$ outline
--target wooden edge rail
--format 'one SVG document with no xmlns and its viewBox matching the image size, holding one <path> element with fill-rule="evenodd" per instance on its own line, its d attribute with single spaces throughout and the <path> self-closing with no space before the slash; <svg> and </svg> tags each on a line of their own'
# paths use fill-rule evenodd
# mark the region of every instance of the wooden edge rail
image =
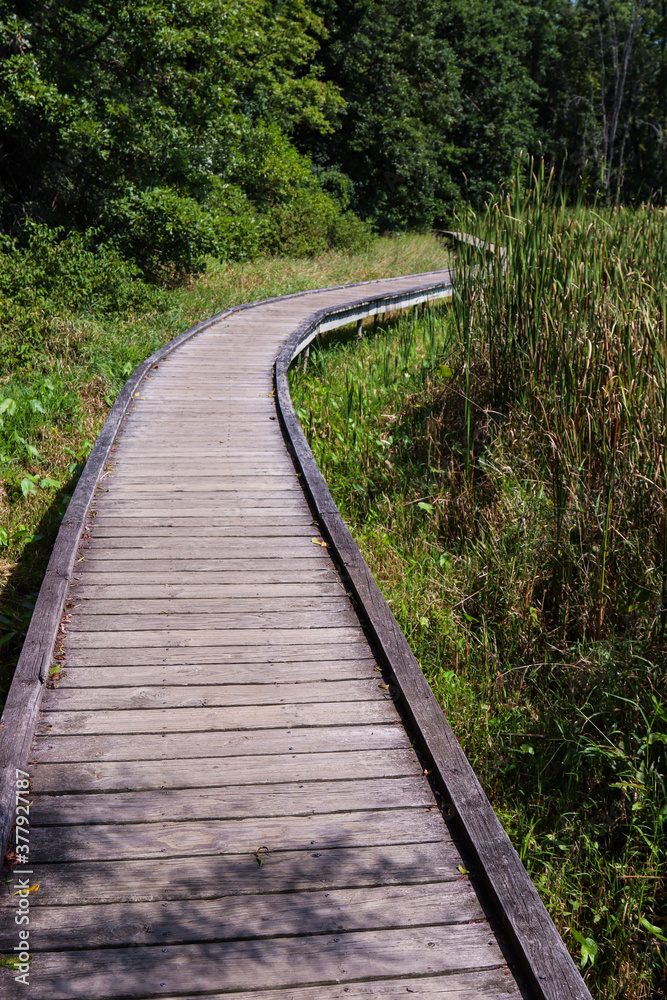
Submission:
<svg viewBox="0 0 667 1000">
<path fill-rule="evenodd" d="M 263 304 L 315 294 L 323 289 L 312 289 L 281 296 L 277 296 L 230 307 L 193 326 L 161 347 L 135 369 L 118 396 L 92 449 L 63 518 L 44 576 L 27 633 L 8 693 L 0 723 L 0 857 L 4 858 L 15 818 L 16 769 L 25 770 L 45 686 L 48 680 L 68 588 L 88 511 L 120 426 L 135 392 L 151 369 L 189 339 L 230 315 Z M 336 286 L 331 288 L 364 288 L 384 279 L 373 279 L 368 281 Z M 423 273 L 414 275 L 415 279 L 428 277 Z"/>
<path fill-rule="evenodd" d="M 495 813 L 370 570 L 344 522 L 316 462 L 296 416 L 289 391 L 288 370 L 294 360 L 320 332 L 351 324 L 358 319 L 451 295 L 451 285 L 417 289 L 402 296 L 371 300 L 317 313 L 302 324 L 289 339 L 277 359 L 275 370 L 276 400 L 283 427 L 320 523 L 344 572 L 381 655 L 401 693 L 406 712 L 435 771 L 438 784 L 448 800 L 501 925 L 507 931 L 535 996 L 541 1000 L 592 1000 L 591 995 L 523 865 Z"/>
</svg>

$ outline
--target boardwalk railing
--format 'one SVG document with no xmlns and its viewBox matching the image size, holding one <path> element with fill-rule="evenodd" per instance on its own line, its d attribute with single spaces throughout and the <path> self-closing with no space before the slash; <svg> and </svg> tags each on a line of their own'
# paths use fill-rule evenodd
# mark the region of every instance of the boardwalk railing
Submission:
<svg viewBox="0 0 667 1000">
<path fill-rule="evenodd" d="M 452 279 L 434 281 L 427 275 L 414 275 L 414 285 L 399 294 L 373 296 L 370 282 L 368 298 L 363 296 L 364 285 L 350 286 L 350 302 L 315 312 L 288 338 L 275 363 L 276 402 L 286 439 L 324 533 L 366 620 L 378 654 L 393 676 L 402 697 L 403 708 L 431 764 L 496 915 L 505 928 L 530 984 L 530 994 L 543 1000 L 590 1000 L 590 995 L 521 862 L 510 843 L 372 575 L 342 519 L 311 452 L 294 411 L 288 388 L 288 368 L 318 335 L 374 316 L 452 297 Z M 251 302 L 200 323 L 166 345 L 139 366 L 123 388 L 92 451 L 69 506 L 55 544 L 4 711 L 0 733 L 0 807 L 2 811 L 0 831 L 4 851 L 12 828 L 15 769 L 26 767 L 42 696 L 49 673 L 68 588 L 79 549 L 85 519 L 122 421 L 138 388 L 151 369 L 187 340 L 229 315 L 259 305 Z"/>
</svg>

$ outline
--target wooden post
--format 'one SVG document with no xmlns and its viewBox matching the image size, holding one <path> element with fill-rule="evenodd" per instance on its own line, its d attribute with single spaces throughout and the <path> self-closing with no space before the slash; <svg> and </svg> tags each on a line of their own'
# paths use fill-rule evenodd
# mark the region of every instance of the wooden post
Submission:
<svg viewBox="0 0 667 1000">
<path fill-rule="evenodd" d="M 357 322 L 357 326 L 356 335 L 357 342 L 361 341 L 363 333 L 362 334 L 363 328 L 363 319 L 359 319 Z"/>
</svg>

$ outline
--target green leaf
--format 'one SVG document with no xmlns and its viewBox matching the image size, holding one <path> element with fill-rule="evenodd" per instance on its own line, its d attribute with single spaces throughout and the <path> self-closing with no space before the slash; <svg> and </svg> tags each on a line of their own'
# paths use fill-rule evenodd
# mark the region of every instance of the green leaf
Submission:
<svg viewBox="0 0 667 1000">
<path fill-rule="evenodd" d="M 438 374 L 442 378 L 449 378 L 453 376 L 453 370 L 448 366 L 444 364 L 439 365 L 437 370 Z"/>
<path fill-rule="evenodd" d="M 661 941 L 663 942 L 667 942 L 667 937 L 660 928 L 650 922 L 645 917 L 641 917 L 639 921 L 642 926 L 650 933 Z"/>
<path fill-rule="evenodd" d="M 30 478 L 26 476 L 22 479 L 20 484 L 23 495 L 27 497 L 36 493 L 36 485 L 34 481 Z"/>
<path fill-rule="evenodd" d="M 417 505 L 420 509 L 424 510 L 430 513 L 434 511 L 434 506 L 430 504 L 423 501 L 420 501 Z"/>
<path fill-rule="evenodd" d="M 60 488 L 61 482 L 56 480 L 49 477 L 44 477 L 40 482 L 40 489 L 55 489 Z"/>
<path fill-rule="evenodd" d="M 5 397 L 0 403 L 0 414 L 6 412 L 11 416 L 15 414 L 17 406 L 15 400 L 9 397 Z"/>
<path fill-rule="evenodd" d="M 570 928 L 572 934 L 575 939 L 581 946 L 581 969 L 585 968 L 588 963 L 593 966 L 598 953 L 598 947 L 594 939 L 584 936 L 574 928 Z"/>
</svg>

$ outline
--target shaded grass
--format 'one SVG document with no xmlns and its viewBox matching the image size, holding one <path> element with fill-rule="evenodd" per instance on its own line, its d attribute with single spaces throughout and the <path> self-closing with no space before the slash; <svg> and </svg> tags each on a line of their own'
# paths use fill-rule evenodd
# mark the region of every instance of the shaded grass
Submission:
<svg viewBox="0 0 667 1000">
<path fill-rule="evenodd" d="M 4 659 L 0 675 L 0 704 L 6 694 L 57 529 L 86 457 L 122 384 L 140 361 L 172 337 L 197 322 L 231 305 L 307 289 L 446 267 L 447 255 L 433 237 L 416 235 L 392 239 L 377 239 L 361 254 L 331 252 L 321 257 L 297 260 L 273 257 L 246 264 L 219 265 L 211 261 L 208 273 L 188 286 L 167 292 L 143 284 L 125 262 L 112 256 L 95 257 L 74 241 L 57 248 L 47 241 L 24 259 L 0 256 L 0 575 L 3 587 L 0 602 L 0 649 Z"/>
<path fill-rule="evenodd" d="M 308 371 L 292 371 L 293 398 L 316 458 L 352 531 L 484 786 L 593 992 L 616 1000 L 664 997 L 667 965 L 667 663 L 663 623 L 664 535 L 663 492 L 665 423 L 664 394 L 664 211 L 597 213 L 555 205 L 538 183 L 463 224 L 508 251 L 501 259 L 465 250 L 459 263 L 458 294 L 449 313 L 425 312 L 418 321 L 398 320 L 386 331 L 376 327 L 362 344 L 336 343 L 312 353 Z"/>
</svg>

